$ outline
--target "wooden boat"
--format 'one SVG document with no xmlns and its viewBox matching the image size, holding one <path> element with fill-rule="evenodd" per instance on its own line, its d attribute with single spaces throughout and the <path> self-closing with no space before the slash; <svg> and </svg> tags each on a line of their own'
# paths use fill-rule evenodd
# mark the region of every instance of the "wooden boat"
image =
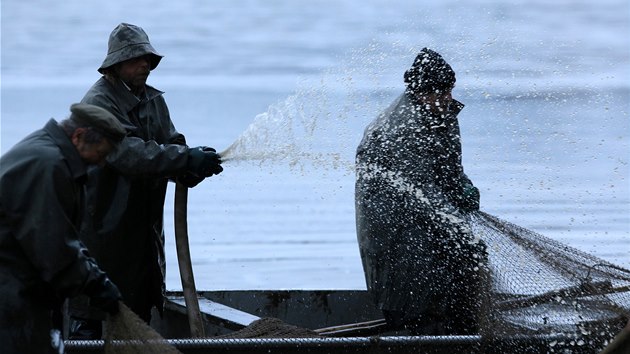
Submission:
<svg viewBox="0 0 630 354">
<path fill-rule="evenodd" d="M 250 291 L 203 291 L 198 293 L 206 337 L 202 339 L 191 339 L 184 298 L 180 292 L 169 293 L 163 317 L 156 315 L 151 325 L 171 344 L 184 353 L 439 353 L 545 353 L 549 352 L 598 353 L 616 333 L 593 332 L 587 338 L 578 333 L 531 334 L 488 338 L 480 335 L 442 336 L 412 336 L 404 331 L 395 331 L 388 328 L 379 311 L 372 303 L 365 290 L 305 290 L 263 291 L 254 290 Z M 274 318 L 301 329 L 309 329 L 317 335 L 308 337 L 285 335 L 274 338 L 225 338 L 262 318 Z M 103 351 L 104 341 L 65 341 L 66 353 L 98 353 Z M 623 327 L 623 319 L 619 319 L 618 330 Z"/>
</svg>

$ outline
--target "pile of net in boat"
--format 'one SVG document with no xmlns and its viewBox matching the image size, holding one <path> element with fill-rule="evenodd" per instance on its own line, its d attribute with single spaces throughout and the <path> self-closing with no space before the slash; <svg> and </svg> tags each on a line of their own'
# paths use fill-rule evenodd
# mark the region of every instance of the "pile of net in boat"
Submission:
<svg viewBox="0 0 630 354">
<path fill-rule="evenodd" d="M 586 336 L 596 333 L 617 333 L 630 316 L 630 271 L 537 233 L 483 212 L 479 211 L 466 216 L 474 234 L 487 245 L 489 280 L 487 287 L 487 303 L 482 311 L 482 332 L 498 335 L 542 333 L 576 332 Z"/>
<path fill-rule="evenodd" d="M 179 351 L 124 304 L 120 301 L 120 310 L 117 315 L 109 317 L 106 323 L 104 337 L 105 343 L 104 350 L 104 354 L 182 354 Z"/>
<path fill-rule="evenodd" d="M 266 317 L 254 321 L 246 327 L 240 330 L 227 334 L 218 336 L 212 338 L 223 339 L 233 339 L 256 338 L 316 338 L 321 336 L 316 331 L 309 329 L 291 325 L 277 318 Z"/>
<path fill-rule="evenodd" d="M 121 301 L 118 315 L 108 317 L 104 338 L 104 354 L 182 354 L 177 348 L 140 318 L 125 305 Z M 215 339 L 229 340 L 259 338 L 308 338 L 321 337 L 315 331 L 288 324 L 277 318 L 261 318 L 242 329 L 231 333 L 210 338 Z"/>
</svg>

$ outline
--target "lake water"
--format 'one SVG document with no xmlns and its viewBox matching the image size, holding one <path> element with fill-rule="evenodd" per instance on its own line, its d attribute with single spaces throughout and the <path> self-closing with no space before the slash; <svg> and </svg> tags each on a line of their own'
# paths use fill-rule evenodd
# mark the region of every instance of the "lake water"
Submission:
<svg viewBox="0 0 630 354">
<path fill-rule="evenodd" d="M 442 1 L 429 4 L 380 0 L 348 1 L 322 0 L 309 2 L 224 0 L 208 2 L 188 0 L 158 4 L 148 1 L 98 3 L 70 0 L 50 6 L 49 1 L 2 0 L 1 151 L 5 151 L 50 118 L 64 119 L 71 103 L 76 102 L 99 76 L 96 70 L 104 59 L 108 34 L 120 21 L 141 25 L 164 58 L 148 83 L 164 91 L 176 126 L 192 145 L 210 145 L 221 151 L 236 143 L 234 160 L 227 160 L 223 174 L 209 179 L 189 192 L 188 220 L 194 271 L 198 289 L 363 289 L 365 285 L 355 237 L 352 158 L 365 126 L 403 90 L 402 75 L 422 46 L 430 47 L 442 53 L 458 74 L 454 96 L 467 105 L 460 115 L 465 171 L 482 192 L 481 209 L 630 269 L 630 168 L 628 164 L 630 136 L 630 36 L 630 4 L 627 0 L 527 1 Z M 168 289 L 180 288 L 172 229 L 173 191 L 171 187 L 166 206 Z"/>
</svg>

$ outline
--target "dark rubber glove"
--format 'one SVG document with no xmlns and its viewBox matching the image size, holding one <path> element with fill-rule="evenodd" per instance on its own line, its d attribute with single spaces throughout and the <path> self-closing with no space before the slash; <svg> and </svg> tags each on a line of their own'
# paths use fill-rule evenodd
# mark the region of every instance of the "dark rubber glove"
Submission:
<svg viewBox="0 0 630 354">
<path fill-rule="evenodd" d="M 177 177 L 177 182 L 180 183 L 188 188 L 193 188 L 205 179 L 205 177 L 200 177 L 193 174 L 189 172 L 184 173 L 184 174 Z"/>
<path fill-rule="evenodd" d="M 86 286 L 86 290 L 85 292 L 90 298 L 90 305 L 98 308 L 112 315 L 119 313 L 119 303 L 122 299 L 122 295 L 116 285 L 103 273 L 103 274 Z"/>
<path fill-rule="evenodd" d="M 204 152 L 214 157 L 210 158 L 217 164 L 213 165 L 212 172 L 215 176 L 223 171 L 221 156 L 218 154 L 214 148 L 204 146 L 202 147 L 201 147 Z"/>
<path fill-rule="evenodd" d="M 189 172 L 199 177 L 209 177 L 221 173 L 223 170 L 220 157 L 213 148 L 200 146 L 201 147 L 189 148 L 188 168 Z"/>
<path fill-rule="evenodd" d="M 478 211 L 480 207 L 479 206 L 480 194 L 478 188 L 470 184 L 464 186 L 462 198 L 460 207 L 463 211 L 468 212 Z"/>
</svg>

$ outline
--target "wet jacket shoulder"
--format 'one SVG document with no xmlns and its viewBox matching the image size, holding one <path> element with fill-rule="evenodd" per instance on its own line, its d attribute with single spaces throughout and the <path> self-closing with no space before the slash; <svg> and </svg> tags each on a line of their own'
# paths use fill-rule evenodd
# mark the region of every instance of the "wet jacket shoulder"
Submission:
<svg viewBox="0 0 630 354">
<path fill-rule="evenodd" d="M 5 154 L 0 160 L 0 272 L 0 295 L 4 298 L 15 296 L 22 297 L 31 292 L 38 292 L 33 297 L 50 298 L 52 294 L 44 289 L 51 289 L 58 298 L 73 296 L 79 293 L 92 271 L 96 270 L 83 245 L 78 239 L 77 229 L 80 222 L 83 197 L 83 186 L 86 176 L 86 167 L 71 142 L 55 121 L 51 120 L 41 129 L 28 136 Z"/>
<path fill-rule="evenodd" d="M 169 111 L 162 92 L 147 85 L 146 96 L 141 99 L 132 94 L 122 81 L 113 83 L 102 77 L 88 90 L 81 103 L 88 103 L 103 107 L 111 112 L 127 127 L 128 135 L 112 154 L 107 157 L 108 164 L 124 175 L 139 175 L 159 177 L 169 177 L 181 173 L 185 169 L 188 156 L 185 144 L 185 137 L 176 130 L 171 120 Z"/>
<path fill-rule="evenodd" d="M 462 185 L 471 182 L 464 173 L 461 161 L 461 147 L 459 127 L 457 116 L 463 105 L 456 101 L 451 113 L 439 117 L 412 101 L 407 94 L 402 94 L 373 122 L 367 127 L 362 140 L 357 150 L 357 165 L 360 171 L 365 171 L 365 166 L 379 166 L 376 168 L 390 173 L 386 175 L 396 174 L 396 178 L 402 178 L 411 183 L 436 196 L 445 194 L 453 202 L 461 192 Z M 384 174 L 378 171 L 379 176 Z"/>
</svg>

